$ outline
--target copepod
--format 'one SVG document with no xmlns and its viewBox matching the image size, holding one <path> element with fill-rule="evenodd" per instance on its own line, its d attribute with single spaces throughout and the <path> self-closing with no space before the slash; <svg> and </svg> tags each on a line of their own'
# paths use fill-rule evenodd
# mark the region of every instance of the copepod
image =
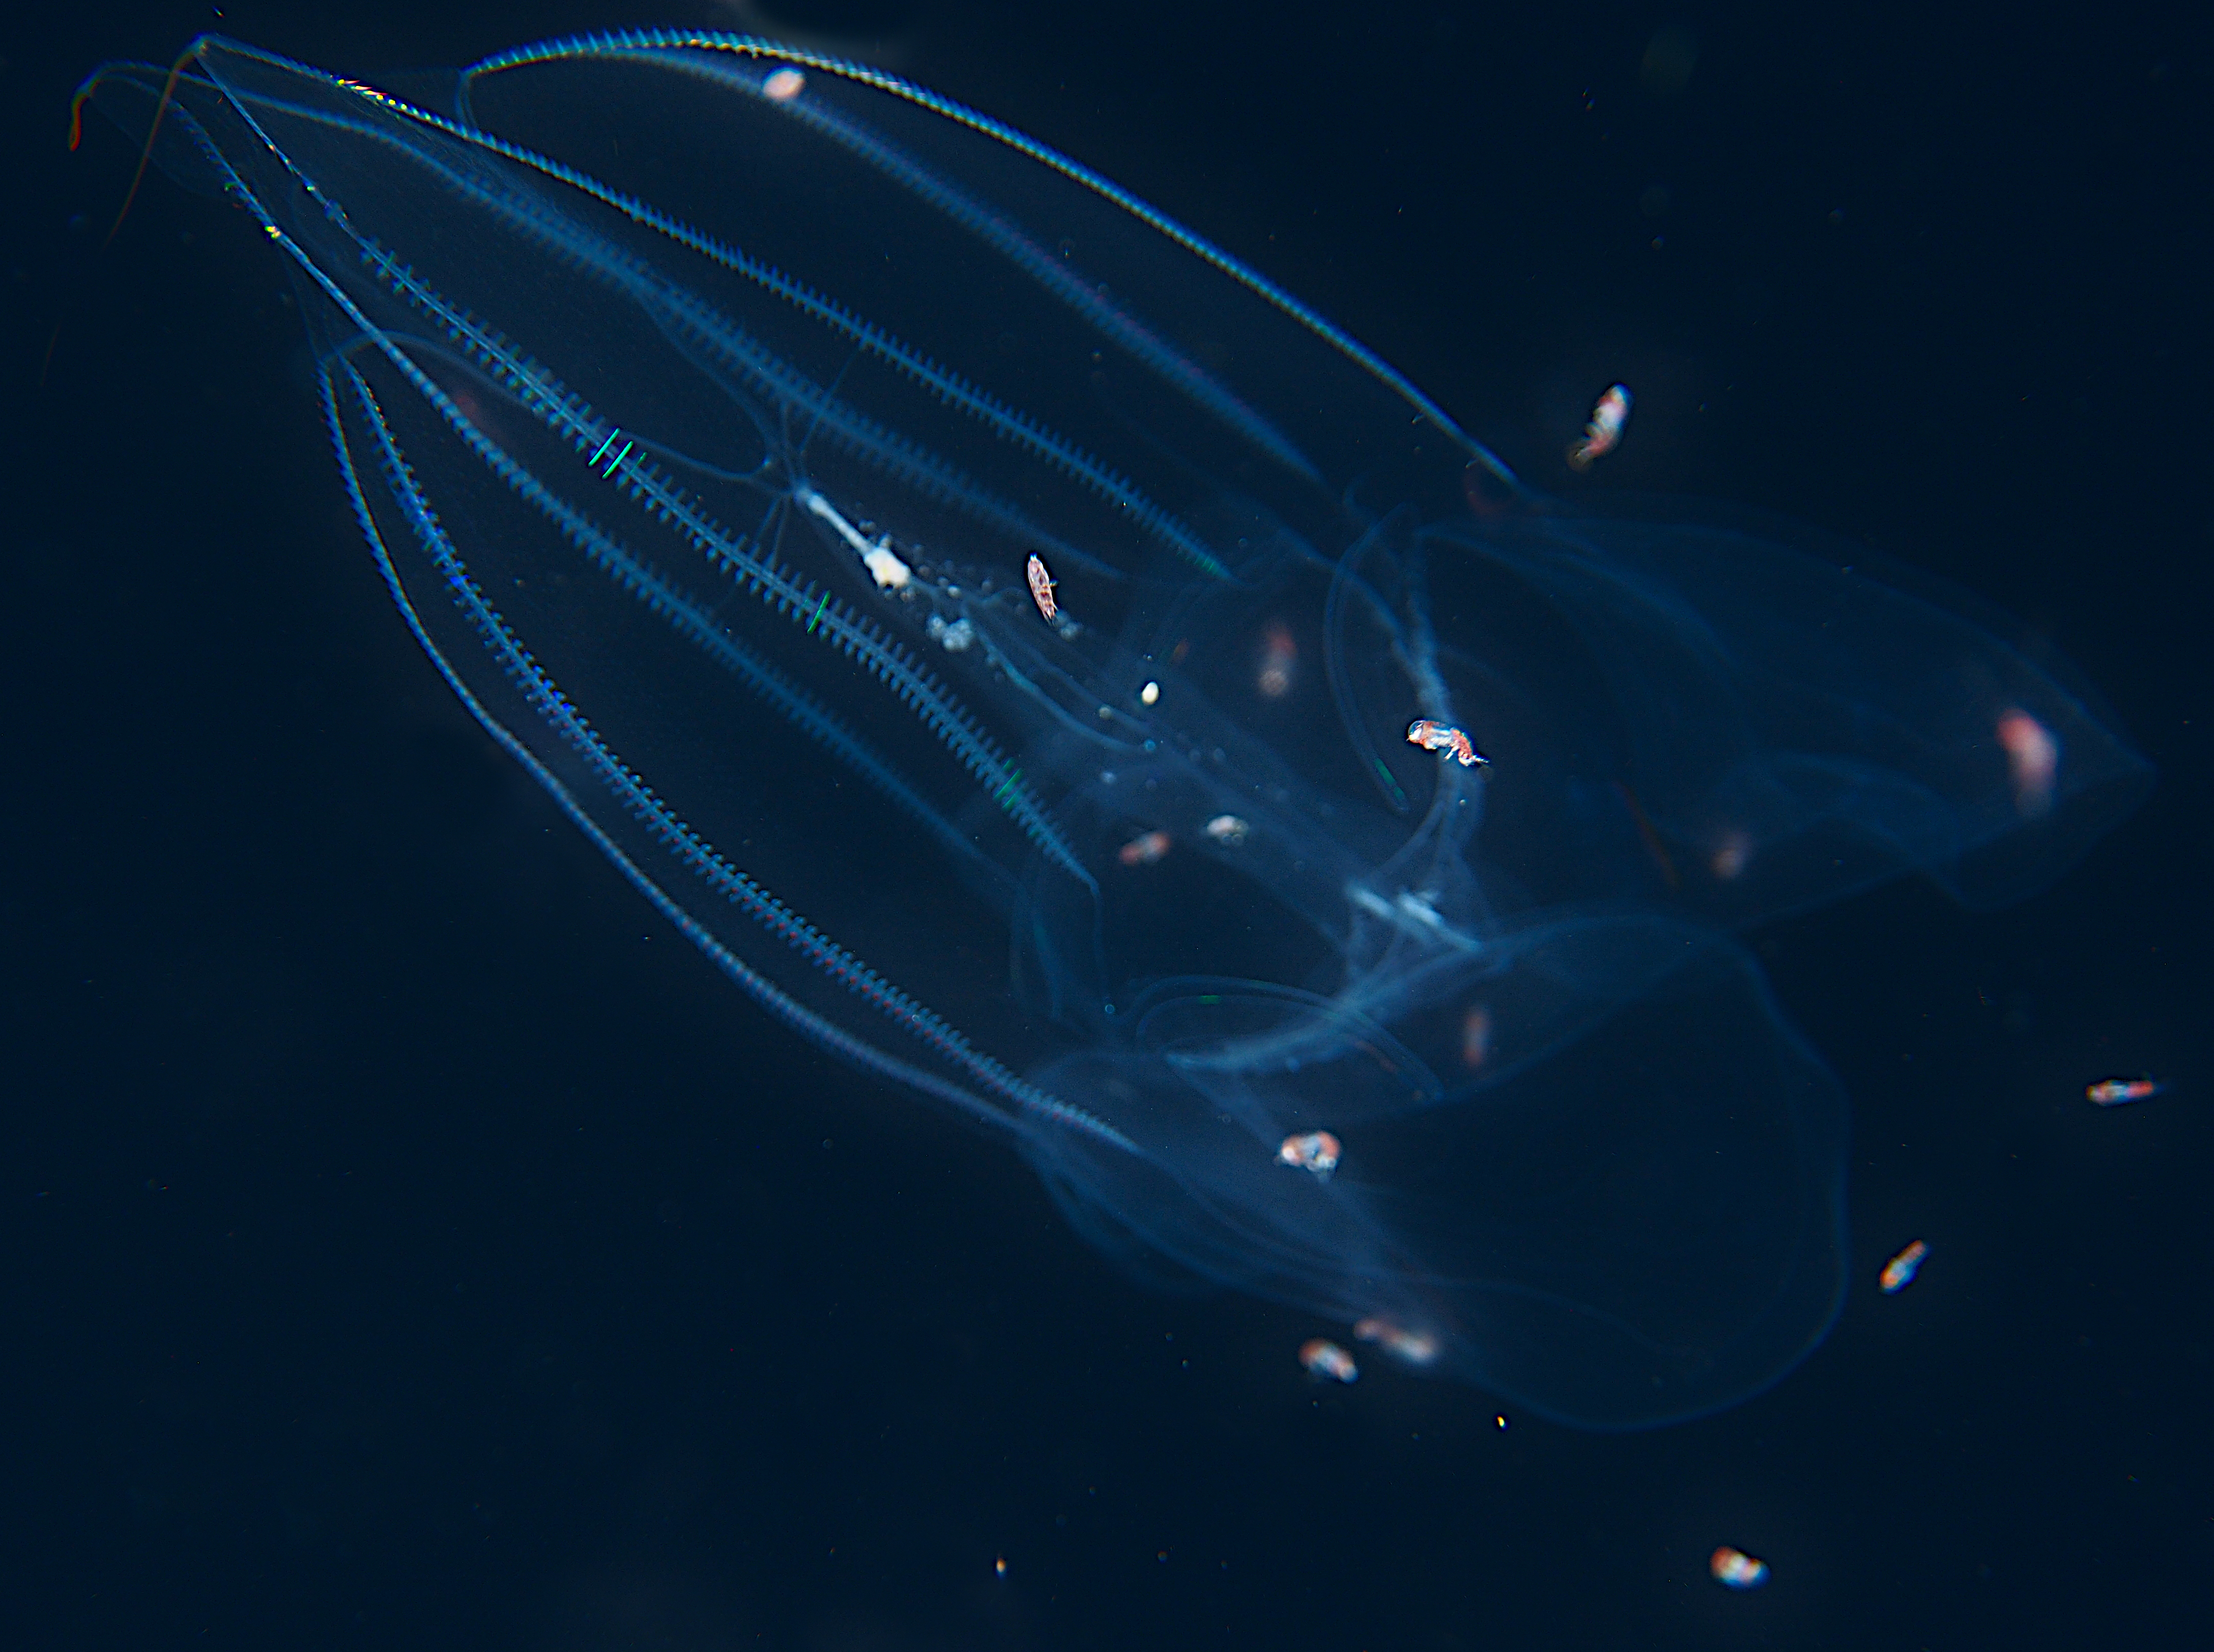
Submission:
<svg viewBox="0 0 2214 1652">
<path fill-rule="evenodd" d="M 2109 1078 L 2087 1086 L 2085 1094 L 2088 1100 L 2102 1108 L 2124 1104 L 2151 1098 L 2162 1093 L 2167 1086 L 2163 1082 L 2146 1076 L 2137 1079 Z"/>
<path fill-rule="evenodd" d="M 1058 609 L 1055 596 L 1055 583 L 1051 578 L 1041 557 L 1034 552 L 1028 556 L 1025 570 L 1027 584 L 1042 617 L 1050 623 L 1056 618 Z"/>
<path fill-rule="evenodd" d="M 1427 719 L 1416 719 L 1410 724 L 1406 735 L 1407 741 L 1427 750 L 1450 755 L 1464 767 L 1488 764 L 1489 761 L 1476 750 L 1467 734 L 1460 729 Z"/>
<path fill-rule="evenodd" d="M 1357 1364 L 1348 1352 L 1335 1343 L 1321 1338 L 1313 1338 L 1302 1344 L 1297 1355 L 1300 1364 L 1313 1377 L 1349 1384 L 1355 1382 L 1359 1375 Z"/>
<path fill-rule="evenodd" d="M 1732 1589 L 1745 1590 L 1758 1588 L 1766 1581 L 1769 1572 L 1768 1563 L 1728 1545 L 1721 1545 L 1713 1551 L 1709 1559 L 1709 1573 L 1717 1582 Z"/>
<path fill-rule="evenodd" d="M 1633 401 L 1628 387 L 1617 383 L 1607 389 L 1597 401 L 1582 437 L 1569 448 L 1567 457 L 1571 467 L 1581 472 L 1618 446 Z"/>
<path fill-rule="evenodd" d="M 1309 1171 L 1319 1178 L 1327 1179 L 1342 1159 L 1342 1144 L 1334 1135 L 1325 1130 L 1287 1135 L 1281 1144 L 1276 1158 L 1280 1163 Z"/>
<path fill-rule="evenodd" d="M 1887 1262 L 1879 1276 L 1880 1288 L 1887 1294 L 1896 1294 L 1911 1283 L 1929 1251 L 1927 1242 L 1917 1239 L 1904 1247 Z"/>
</svg>

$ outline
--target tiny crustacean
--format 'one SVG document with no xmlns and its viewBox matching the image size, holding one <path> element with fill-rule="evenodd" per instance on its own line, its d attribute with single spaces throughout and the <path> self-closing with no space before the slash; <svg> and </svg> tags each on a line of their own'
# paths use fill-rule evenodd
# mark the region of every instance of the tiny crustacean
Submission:
<svg viewBox="0 0 2214 1652">
<path fill-rule="evenodd" d="M 1406 737 L 1408 742 L 1433 752 L 1441 752 L 1452 756 L 1465 767 L 1488 764 L 1489 760 L 1477 751 L 1464 730 L 1427 719 L 1417 719 L 1410 724 Z"/>
<path fill-rule="evenodd" d="M 1043 617 L 1049 622 L 1055 621 L 1059 611 L 1055 595 L 1055 584 L 1041 557 L 1034 552 L 1028 556 L 1025 572 L 1028 587 Z"/>
<path fill-rule="evenodd" d="M 1321 1179 L 1327 1179 L 1341 1160 L 1342 1150 L 1340 1140 L 1327 1130 L 1287 1135 L 1276 1153 L 1278 1162 L 1306 1170 Z"/>
<path fill-rule="evenodd" d="M 1570 467 L 1581 472 L 1618 446 L 1633 401 L 1627 387 L 1618 383 L 1609 388 L 1597 401 L 1582 437 L 1569 449 L 1567 458 Z"/>
</svg>

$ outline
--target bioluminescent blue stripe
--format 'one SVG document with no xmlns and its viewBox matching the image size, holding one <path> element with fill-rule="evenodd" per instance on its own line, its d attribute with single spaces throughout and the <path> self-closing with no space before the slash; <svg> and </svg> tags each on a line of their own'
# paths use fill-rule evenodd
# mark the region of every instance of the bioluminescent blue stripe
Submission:
<svg viewBox="0 0 2214 1652">
<path fill-rule="evenodd" d="M 666 237 L 734 271 L 908 374 L 948 403 L 1064 470 L 1209 574 L 1226 578 L 1226 571 L 1190 529 L 1149 499 L 1129 481 L 1022 412 L 979 390 L 894 336 L 777 270 L 562 163 L 363 86 L 324 76 L 325 82 L 573 187 Z M 641 265 L 568 220 L 546 212 L 525 193 L 497 191 L 418 152 L 409 157 L 544 238 L 555 251 L 669 308 L 678 324 L 723 358 L 885 468 L 932 488 L 942 498 L 1049 544 L 1052 537 L 1003 501 L 993 499 L 921 449 L 842 407 L 821 388 L 682 292 L 657 287 Z M 352 128 L 370 141 L 388 141 L 374 129 L 355 124 Z M 329 119 L 320 112 L 296 107 L 291 112 L 304 119 Z"/>
<path fill-rule="evenodd" d="M 698 511 L 676 485 L 640 459 L 621 467 L 619 486 L 685 532 L 693 544 L 786 619 L 813 611 L 806 630 L 853 657 L 926 721 L 1000 804 L 1079 882 L 1091 880 L 991 743 L 907 652 L 888 639 L 876 622 L 835 600 L 825 612 L 815 588 Z M 364 245 L 364 257 L 397 292 L 445 325 L 450 337 L 494 372 L 520 401 L 580 452 L 595 448 L 593 437 L 605 428 L 580 401 L 472 318 L 446 304 L 382 249 Z M 586 517 L 520 467 L 501 467 L 505 476 L 580 546 L 606 543 Z M 395 364 L 416 376 L 403 353 L 387 348 Z M 429 395 L 433 387 L 423 377 L 418 387 Z"/>
<path fill-rule="evenodd" d="M 642 822 L 688 872 L 907 1032 L 961 1066 L 993 1091 L 1021 1106 L 1127 1152 L 1136 1150 L 1114 1129 L 1022 1082 L 922 1005 L 891 985 L 734 866 L 663 802 L 648 785 L 615 755 L 517 639 L 474 581 L 419 491 L 365 383 L 348 368 L 348 377 L 376 437 L 387 484 L 404 505 L 410 525 L 478 633 L 499 658 L 504 671 L 564 743 L 582 756 L 627 812 Z M 457 431 L 498 466 L 507 461 L 450 405 L 444 409 Z M 786 1019 L 816 1019 L 776 993 Z M 375 533 L 350 473 L 358 517 Z M 480 721 L 489 720 L 472 696 L 468 702 Z M 749 972 L 748 985 L 765 985 Z M 388 564 L 379 539 L 379 560 Z"/>
</svg>

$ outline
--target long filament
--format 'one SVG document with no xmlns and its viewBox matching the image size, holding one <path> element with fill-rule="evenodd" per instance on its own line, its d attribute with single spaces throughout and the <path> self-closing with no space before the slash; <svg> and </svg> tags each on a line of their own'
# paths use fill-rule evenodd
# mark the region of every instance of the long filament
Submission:
<svg viewBox="0 0 2214 1652">
<path fill-rule="evenodd" d="M 122 205 L 101 246 L 103 249 L 113 241 L 132 205 L 144 177 L 166 111 L 173 100 L 174 89 L 186 64 L 198 55 L 199 45 L 196 40 L 170 67 L 142 151 Z M 89 83 L 77 91 L 71 101 L 68 149 L 74 153 L 82 141 L 82 109 L 94 89 Z"/>
</svg>

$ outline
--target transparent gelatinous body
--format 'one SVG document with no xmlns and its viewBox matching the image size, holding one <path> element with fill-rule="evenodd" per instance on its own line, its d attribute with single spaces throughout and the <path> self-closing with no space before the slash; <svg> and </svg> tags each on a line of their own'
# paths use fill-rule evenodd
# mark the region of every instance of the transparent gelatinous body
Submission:
<svg viewBox="0 0 2214 1652">
<path fill-rule="evenodd" d="M 1842 1292 L 1845 1108 L 1834 1080 L 1781 1017 L 1736 931 L 1911 872 L 1995 901 L 2052 877 L 2141 792 L 2146 770 L 2064 684 L 1961 613 L 1740 526 L 1578 515 L 1528 493 L 1407 382 L 1260 278 L 1090 174 L 1002 127 L 874 71 L 731 36 L 636 31 L 505 53 L 407 99 L 211 38 L 187 57 L 153 141 L 168 171 L 223 191 L 261 223 L 303 288 L 345 485 L 404 620 L 474 715 L 716 966 L 792 1029 L 1012 1141 L 1087 1236 L 1147 1276 L 1223 1282 L 1391 1333 L 1422 1363 L 1578 1425 L 1630 1428 L 1697 1414 L 1758 1391 L 1820 1341 Z M 88 89 L 136 137 L 154 129 L 167 71 L 116 64 Z M 1418 719 L 1465 732 L 1489 767 L 1409 743 Z M 1309 1138 L 1337 1149 L 1327 1175 L 1281 1149 Z M 2026 792 L 2020 752 L 2052 754 Z"/>
</svg>

